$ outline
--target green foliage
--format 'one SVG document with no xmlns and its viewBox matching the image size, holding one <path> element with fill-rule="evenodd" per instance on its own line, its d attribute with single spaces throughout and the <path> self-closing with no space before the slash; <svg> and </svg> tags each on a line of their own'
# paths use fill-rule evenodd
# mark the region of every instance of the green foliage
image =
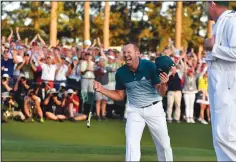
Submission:
<svg viewBox="0 0 236 162">
<path fill-rule="evenodd" d="M 161 52 L 168 43 L 168 37 L 175 41 L 176 8 L 176 4 L 169 7 L 165 14 L 161 14 L 162 2 L 147 2 L 142 3 L 134 1 L 130 2 L 124 1 L 116 1 L 114 5 L 111 5 L 110 14 L 110 46 L 118 46 L 128 41 L 137 42 L 140 46 L 142 51 L 156 51 L 158 46 Z M 50 3 L 41 1 L 43 2 L 20 2 L 20 8 L 11 12 L 4 10 L 4 6 L 10 2 L 6 2 L 2 3 L 3 11 L 7 16 L 2 22 L 2 35 L 9 35 L 10 31 L 9 28 L 19 26 L 20 28 L 20 34 L 23 39 L 26 37 L 32 39 L 36 33 L 40 33 L 46 42 L 49 43 L 50 27 Z M 84 2 L 74 1 L 68 1 L 66 2 L 58 2 L 58 8 L 57 12 L 58 16 L 58 24 L 57 28 L 58 32 L 58 39 L 61 40 L 65 38 L 74 38 L 74 45 L 76 37 L 83 42 L 84 24 Z M 184 2 L 183 6 L 182 31 L 182 46 L 186 47 L 192 44 L 195 49 L 203 42 L 204 37 L 200 36 L 199 31 L 207 28 L 207 22 L 201 22 L 200 19 L 205 14 L 203 11 L 203 3 L 195 2 Z M 104 7 L 101 2 L 90 2 L 90 9 L 92 14 L 90 14 L 90 30 L 91 40 L 100 37 L 102 41 L 103 39 Z M 24 24 L 27 18 L 33 19 L 32 21 L 27 27 Z M 232 2 L 230 6 L 235 7 L 236 6 L 235 2 Z M 135 19 L 134 18 L 138 13 L 142 15 Z M 149 17 L 146 21 L 145 17 Z"/>
</svg>

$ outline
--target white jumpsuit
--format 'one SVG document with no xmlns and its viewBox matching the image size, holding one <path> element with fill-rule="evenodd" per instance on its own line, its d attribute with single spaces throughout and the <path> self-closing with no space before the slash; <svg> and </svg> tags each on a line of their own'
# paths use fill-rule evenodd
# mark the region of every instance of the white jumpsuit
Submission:
<svg viewBox="0 0 236 162">
<path fill-rule="evenodd" d="M 215 43 L 212 52 L 207 56 L 208 70 L 209 95 L 211 110 L 213 140 L 213 142 L 218 161 L 236 161 L 236 13 L 228 10 L 221 14 L 213 28 L 213 34 L 215 37 Z"/>
</svg>

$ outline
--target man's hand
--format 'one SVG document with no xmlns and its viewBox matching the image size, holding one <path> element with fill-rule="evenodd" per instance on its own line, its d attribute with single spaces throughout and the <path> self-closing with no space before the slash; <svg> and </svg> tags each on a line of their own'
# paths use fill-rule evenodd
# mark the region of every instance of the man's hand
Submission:
<svg viewBox="0 0 236 162">
<path fill-rule="evenodd" d="M 23 86 L 26 86 L 27 82 L 26 84 L 26 80 L 25 80 L 21 82 Z"/>
<path fill-rule="evenodd" d="M 160 73 L 159 78 L 160 76 L 161 81 L 161 85 L 166 85 L 169 80 L 169 76 L 165 73 Z"/>
<path fill-rule="evenodd" d="M 210 51 L 212 51 L 213 47 L 215 43 L 215 38 L 213 35 L 211 38 L 207 38 L 204 43 L 204 46 L 205 50 Z"/>
<path fill-rule="evenodd" d="M 1 70 L 2 68 L 2 72 L 5 68 L 5 66 L 2 66 Z"/>
<path fill-rule="evenodd" d="M 2 81 L 2 85 L 5 86 L 7 85 L 7 79 L 6 81 Z"/>
<path fill-rule="evenodd" d="M 8 103 L 12 105 L 14 105 L 14 102 L 11 98 Z"/>
<path fill-rule="evenodd" d="M 96 81 L 94 81 L 94 88 L 97 92 L 101 92 L 102 88 L 103 88 L 101 84 L 102 83 L 100 83 Z"/>
</svg>

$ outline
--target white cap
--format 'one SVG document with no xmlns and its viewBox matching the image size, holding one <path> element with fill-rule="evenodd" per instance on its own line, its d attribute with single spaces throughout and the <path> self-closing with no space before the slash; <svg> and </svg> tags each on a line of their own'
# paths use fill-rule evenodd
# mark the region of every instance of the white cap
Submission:
<svg viewBox="0 0 236 162">
<path fill-rule="evenodd" d="M 72 92 L 72 94 L 76 93 L 72 90 L 74 89 L 68 89 L 67 91 L 68 95 L 70 93 L 71 94 Z"/>
<path fill-rule="evenodd" d="M 106 60 L 106 58 L 102 56 L 100 56 L 99 59 L 99 61 L 102 59 Z"/>
<path fill-rule="evenodd" d="M 155 53 L 151 53 L 150 56 L 152 57 L 156 57 L 156 54 Z"/>
<path fill-rule="evenodd" d="M 91 41 L 89 40 L 85 40 L 84 43 L 84 45 L 90 46 L 91 45 Z"/>
<path fill-rule="evenodd" d="M 66 61 L 70 63 L 71 63 L 71 59 L 68 57 L 66 57 L 65 60 Z"/>
<path fill-rule="evenodd" d="M 114 60 L 116 58 L 112 55 L 110 55 L 107 57 Z"/>
<path fill-rule="evenodd" d="M 54 88 L 53 87 L 50 91 L 50 93 L 56 93 L 56 89 Z"/>
<path fill-rule="evenodd" d="M 9 78 L 11 77 L 7 74 L 3 74 L 3 76 L 1 77 Z"/>
<path fill-rule="evenodd" d="M 20 73 L 20 77 L 25 77 L 24 73 Z"/>
<path fill-rule="evenodd" d="M 60 83 L 60 87 L 66 87 L 66 84 L 64 83 Z"/>
<path fill-rule="evenodd" d="M 98 62 L 100 60 L 98 56 L 96 59 L 95 57 L 95 62 Z"/>
</svg>

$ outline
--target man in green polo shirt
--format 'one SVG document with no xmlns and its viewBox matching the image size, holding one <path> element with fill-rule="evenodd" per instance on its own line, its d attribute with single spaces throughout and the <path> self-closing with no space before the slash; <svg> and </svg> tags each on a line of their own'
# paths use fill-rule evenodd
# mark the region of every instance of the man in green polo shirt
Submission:
<svg viewBox="0 0 236 162">
<path fill-rule="evenodd" d="M 162 102 L 162 98 L 165 94 L 167 89 L 166 85 L 169 79 L 166 73 L 162 73 L 158 76 L 157 74 L 156 65 L 150 61 L 139 59 L 140 53 L 139 49 L 137 45 L 133 43 L 130 43 L 123 46 L 123 56 L 126 64 L 121 67 L 117 70 L 115 78 L 116 80 L 116 90 L 109 90 L 102 87 L 101 84 L 95 81 L 94 84 L 94 88 L 99 92 L 103 94 L 116 101 L 123 100 L 126 92 L 128 100 L 128 107 L 126 127 L 126 161 L 139 161 L 141 156 L 140 149 L 140 143 L 143 131 L 146 124 L 148 125 L 150 131 L 153 138 L 158 156 L 158 161 L 173 161 L 172 148 L 171 150 L 170 139 L 168 133 L 166 121 L 166 116 L 163 107 Z"/>
</svg>

